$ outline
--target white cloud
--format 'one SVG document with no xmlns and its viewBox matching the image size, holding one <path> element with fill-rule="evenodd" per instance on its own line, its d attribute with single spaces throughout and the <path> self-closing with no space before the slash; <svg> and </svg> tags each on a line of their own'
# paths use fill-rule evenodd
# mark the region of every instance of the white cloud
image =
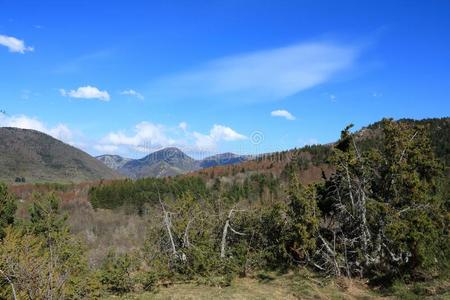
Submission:
<svg viewBox="0 0 450 300">
<path fill-rule="evenodd" d="M 120 153 L 136 152 L 147 153 L 163 148 L 172 146 L 178 147 L 186 151 L 202 151 L 207 150 L 209 151 L 216 150 L 218 143 L 242 140 L 247 138 L 243 135 L 238 133 L 231 128 L 221 125 L 214 125 L 210 130 L 208 134 L 204 134 L 197 132 L 188 132 L 186 122 L 181 122 L 176 128 L 172 128 L 161 125 L 148 122 L 141 122 L 136 125 L 131 132 L 121 131 L 111 132 L 101 139 L 100 143 L 93 148 L 99 152 Z M 182 129 L 181 136 L 179 129 Z"/>
<path fill-rule="evenodd" d="M 216 149 L 219 142 L 224 141 L 233 141 L 244 140 L 248 138 L 243 135 L 238 133 L 234 130 L 232 128 L 221 125 L 215 124 L 211 129 L 208 135 L 202 134 L 197 132 L 193 132 L 193 136 L 195 140 L 195 145 L 198 150 L 204 150 L 211 151 Z"/>
<path fill-rule="evenodd" d="M 172 145 L 176 142 L 167 136 L 165 127 L 161 125 L 155 124 L 148 122 L 141 122 L 135 126 L 133 134 L 126 134 L 124 131 L 112 132 L 106 135 L 102 140 L 102 145 L 117 146 L 127 146 L 135 151 L 144 152 L 148 152 L 155 149 Z"/>
<path fill-rule="evenodd" d="M 66 96 L 74 98 L 93 99 L 98 99 L 102 101 L 108 101 L 110 100 L 110 96 L 108 92 L 106 91 L 102 91 L 95 87 L 88 85 L 83 87 L 79 87 L 77 90 L 73 90 L 67 91 L 63 89 L 59 89 L 62 96 Z"/>
<path fill-rule="evenodd" d="M 61 140 L 66 141 L 72 144 L 73 133 L 72 132 L 66 125 L 62 124 L 59 124 L 55 127 L 51 128 L 47 130 L 47 133 L 56 138 Z"/>
<path fill-rule="evenodd" d="M 132 96 L 137 98 L 141 100 L 145 99 L 144 98 L 144 96 L 136 91 L 132 89 L 127 89 L 129 90 L 125 90 L 120 93 L 122 95 Z"/>
<path fill-rule="evenodd" d="M 217 146 L 217 142 L 209 135 L 202 134 L 197 132 L 193 132 L 193 136 L 195 140 L 194 144 L 196 149 L 202 151 L 211 151 L 216 150 Z"/>
<path fill-rule="evenodd" d="M 94 149 L 101 153 L 110 153 L 108 154 L 116 153 L 119 149 L 119 147 L 115 145 L 94 145 Z"/>
<path fill-rule="evenodd" d="M 186 131 L 188 126 L 189 125 L 185 122 L 180 122 L 178 126 L 178 127 L 184 131 Z"/>
<path fill-rule="evenodd" d="M 291 113 L 286 110 L 276 110 L 271 112 L 271 116 L 276 117 L 283 117 L 287 119 L 288 120 L 294 120 L 296 119 Z"/>
<path fill-rule="evenodd" d="M 26 52 L 30 51 L 34 51 L 33 47 L 26 46 L 24 41 L 16 38 L 14 37 L 4 35 L 0 35 L 0 45 L 2 45 L 8 48 L 10 52 L 18 53 L 22 53 L 23 54 Z"/>
<path fill-rule="evenodd" d="M 238 133 L 229 127 L 228 127 L 221 125 L 214 125 L 210 132 L 210 136 L 215 140 L 218 141 L 222 140 L 229 141 L 234 141 L 246 139 L 247 138 L 243 135 Z"/>
<path fill-rule="evenodd" d="M 151 83 L 150 87 L 155 96 L 177 99 L 200 99 L 207 100 L 212 97 L 216 99 L 233 101 L 271 101 L 290 96 L 302 91 L 324 83 L 328 81 L 341 72 L 348 70 L 353 67 L 360 51 L 359 47 L 326 42 L 296 44 L 291 46 L 227 57 L 212 61 L 196 69 L 166 77 Z"/>
<path fill-rule="evenodd" d="M 0 114 L 0 127 L 15 127 L 25 129 L 31 129 L 39 131 L 50 135 L 57 139 L 61 140 L 67 143 L 72 144 L 74 135 L 73 131 L 68 128 L 65 124 L 59 124 L 54 127 L 49 127 L 36 118 L 25 116 L 26 115 L 7 116 L 4 114 Z"/>
</svg>

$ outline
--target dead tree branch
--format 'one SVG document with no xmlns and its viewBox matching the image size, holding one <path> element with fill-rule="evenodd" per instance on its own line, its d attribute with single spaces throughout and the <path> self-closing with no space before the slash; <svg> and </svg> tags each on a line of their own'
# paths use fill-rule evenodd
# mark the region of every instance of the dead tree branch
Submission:
<svg viewBox="0 0 450 300">
<path fill-rule="evenodd" d="M 6 281 L 10 284 L 13 296 L 13 299 L 16 300 L 17 300 L 16 290 L 15 289 L 14 285 L 12 281 L 7 274 L 0 269 L 0 274 L 4 277 Z"/>
</svg>

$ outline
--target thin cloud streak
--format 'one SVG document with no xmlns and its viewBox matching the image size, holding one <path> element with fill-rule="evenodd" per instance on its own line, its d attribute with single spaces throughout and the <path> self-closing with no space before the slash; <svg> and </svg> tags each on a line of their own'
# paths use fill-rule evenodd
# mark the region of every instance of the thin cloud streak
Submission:
<svg viewBox="0 0 450 300">
<path fill-rule="evenodd" d="M 193 70 L 167 76 L 151 83 L 150 88 L 150 95 L 164 99 L 211 100 L 211 98 L 219 100 L 255 102 L 260 101 L 272 101 L 282 99 L 324 83 L 328 81 L 341 72 L 347 71 L 353 67 L 361 51 L 360 47 L 352 45 L 344 45 L 328 42 L 316 42 L 296 44 L 291 46 L 227 57 L 213 61 Z"/>
<path fill-rule="evenodd" d="M 140 100 L 144 100 L 144 96 L 138 92 L 132 89 L 128 89 L 126 90 L 122 90 L 124 91 L 120 92 L 121 95 L 130 96 L 132 96 L 138 98 Z"/>
</svg>

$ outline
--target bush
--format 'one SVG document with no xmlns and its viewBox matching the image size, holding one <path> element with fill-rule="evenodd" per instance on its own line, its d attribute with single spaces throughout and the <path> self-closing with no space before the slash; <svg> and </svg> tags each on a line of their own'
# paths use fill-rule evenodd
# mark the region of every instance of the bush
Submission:
<svg viewBox="0 0 450 300">
<path fill-rule="evenodd" d="M 133 268 L 133 261 L 131 257 L 127 254 L 117 254 L 111 251 L 109 252 L 102 265 L 100 271 L 100 280 L 102 284 L 106 287 L 107 291 L 114 294 L 123 294 L 132 291 L 134 284 L 133 278 L 131 276 L 131 272 Z"/>
</svg>

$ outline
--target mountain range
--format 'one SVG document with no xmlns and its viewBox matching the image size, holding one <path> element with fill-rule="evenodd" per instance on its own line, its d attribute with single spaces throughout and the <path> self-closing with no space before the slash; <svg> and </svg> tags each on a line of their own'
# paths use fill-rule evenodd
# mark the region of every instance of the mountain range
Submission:
<svg viewBox="0 0 450 300">
<path fill-rule="evenodd" d="M 152 153 L 140 159 L 132 159 L 126 158 L 116 155 L 103 155 L 95 157 L 103 162 L 109 167 L 130 178 L 161 177 L 173 176 L 211 167 L 235 164 L 251 159 L 251 156 L 244 156 L 231 153 L 223 153 L 197 160 L 189 156 L 179 149 L 174 147 L 168 147 Z"/>
<path fill-rule="evenodd" d="M 102 155 L 95 158 L 76 148 L 39 131 L 6 127 L 0 127 L 0 180 L 8 183 L 19 182 L 71 182 L 75 183 L 103 179 L 157 177 L 172 176 L 196 171 L 197 175 L 212 178 L 216 176 L 230 176 L 241 173 L 255 173 L 266 172 L 280 176 L 293 157 L 297 156 L 296 168 L 302 171 L 301 178 L 319 178 L 323 171 L 327 172 L 327 161 L 332 144 L 312 146 L 255 156 L 242 156 L 230 153 L 219 154 L 202 159 L 194 159 L 178 149 L 173 147 L 160 150 L 152 153 L 140 159 L 131 159 L 122 157 L 118 155 Z M 418 120 L 404 119 L 397 121 L 415 124 L 425 127 L 429 134 L 431 145 L 437 156 L 446 167 L 446 172 L 450 176 L 450 118 L 439 118 Z M 363 147 L 378 147 L 381 135 L 380 121 L 361 129 L 357 132 L 358 142 Z"/>
</svg>

